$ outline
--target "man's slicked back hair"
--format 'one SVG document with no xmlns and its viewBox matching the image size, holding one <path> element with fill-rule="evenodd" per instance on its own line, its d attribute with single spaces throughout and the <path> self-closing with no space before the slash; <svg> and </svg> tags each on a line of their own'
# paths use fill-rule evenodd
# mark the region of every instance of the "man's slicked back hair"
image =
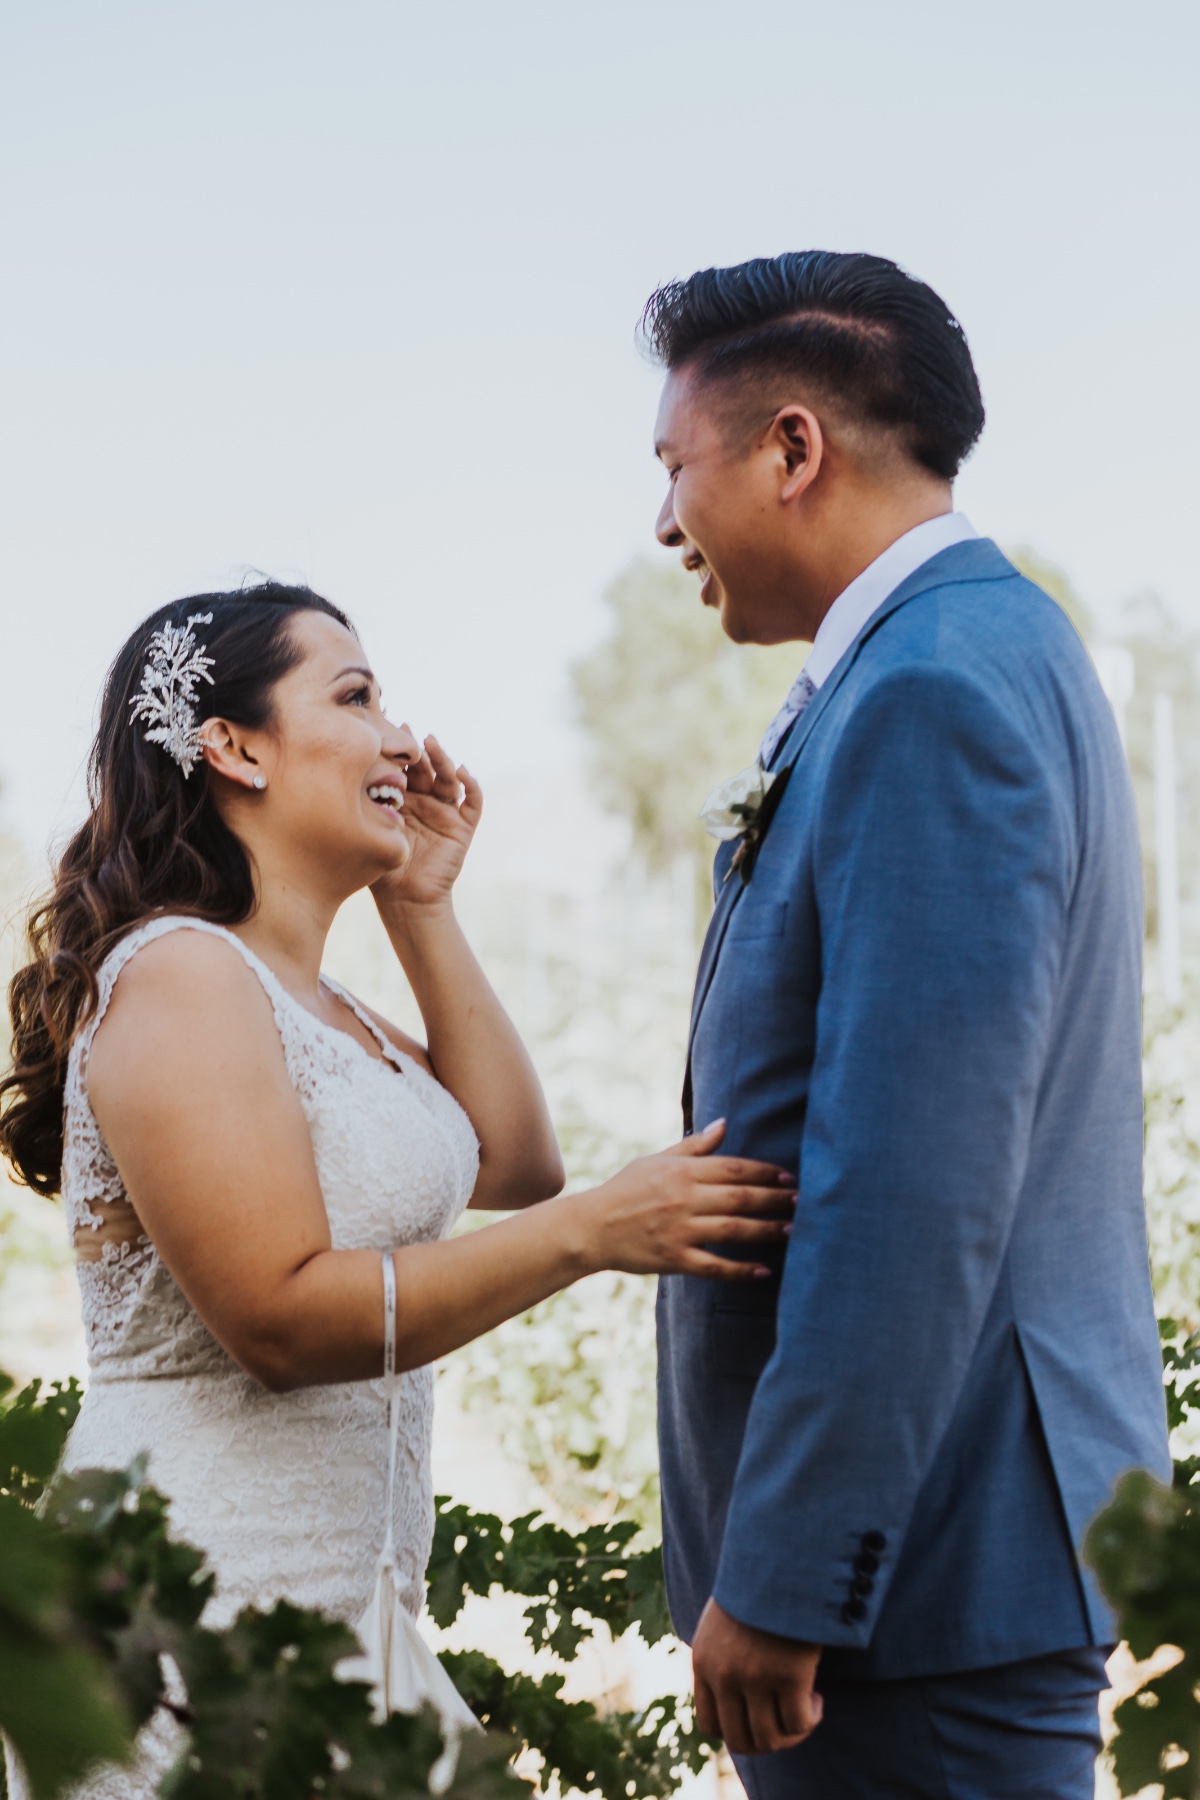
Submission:
<svg viewBox="0 0 1200 1800">
<path fill-rule="evenodd" d="M 647 303 L 642 320 L 643 339 L 656 359 L 670 371 L 692 366 L 703 381 L 757 390 L 794 377 L 856 418 L 892 430 L 915 461 L 940 478 L 952 480 L 982 432 L 986 413 L 963 329 L 937 293 L 889 260 L 868 254 L 803 251 L 700 272 L 660 287 Z"/>
</svg>

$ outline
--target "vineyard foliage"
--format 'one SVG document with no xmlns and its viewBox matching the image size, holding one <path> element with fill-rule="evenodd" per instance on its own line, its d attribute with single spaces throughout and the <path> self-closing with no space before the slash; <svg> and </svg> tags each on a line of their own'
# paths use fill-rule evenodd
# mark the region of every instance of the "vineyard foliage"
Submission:
<svg viewBox="0 0 1200 1800">
<path fill-rule="evenodd" d="M 1164 1800 L 1200 1800 L 1200 1459 L 1190 1449 L 1200 1417 L 1200 1332 L 1190 1333 L 1171 1318 L 1160 1320 L 1168 1419 L 1175 1453 L 1174 1482 L 1168 1487 L 1144 1471 L 1131 1471 L 1120 1480 L 1113 1501 L 1100 1513 L 1087 1534 L 1084 1552 L 1117 1616 L 1120 1635 L 1139 1662 L 1154 1659 L 1145 1682 L 1115 1708 L 1116 1736 L 1109 1752 L 1120 1793 L 1132 1796 L 1160 1782 Z"/>
<path fill-rule="evenodd" d="M 337 1620 L 281 1602 L 266 1613 L 247 1608 L 223 1631 L 201 1623 L 215 1580 L 199 1550 L 170 1536 L 168 1502 L 147 1483 L 144 1465 L 52 1478 L 81 1396 L 75 1383 L 13 1392 L 11 1380 L 0 1376 L 0 1723 L 25 1763 L 36 1800 L 49 1800 L 98 1760 L 128 1757 L 138 1728 L 163 1707 L 179 1722 L 179 1755 L 162 1789 L 173 1800 L 216 1800 L 237 1791 L 270 1800 L 370 1800 L 425 1791 L 443 1744 L 430 1716 L 374 1722 L 367 1686 L 338 1677 L 337 1664 L 358 1650 L 352 1634 Z M 668 1633 L 659 1552 L 631 1548 L 637 1526 L 629 1521 L 573 1534 L 531 1515 L 509 1522 L 441 1500 L 429 1573 L 431 1614 L 440 1626 L 457 1620 L 469 1595 L 505 1591 L 524 1597 L 529 1641 L 567 1665 L 597 1630 L 615 1637 L 636 1628 L 651 1643 Z M 639 1711 L 602 1714 L 589 1702 L 564 1700 L 565 1672 L 515 1676 L 482 1652 L 467 1649 L 444 1660 L 487 1733 L 464 1741 L 452 1790 L 455 1800 L 503 1800 L 520 1786 L 510 1764 L 522 1748 L 535 1752 L 543 1782 L 619 1800 L 661 1800 L 675 1789 L 682 1769 L 699 1769 L 712 1747 L 696 1734 L 688 1706 L 670 1695 Z"/>
</svg>

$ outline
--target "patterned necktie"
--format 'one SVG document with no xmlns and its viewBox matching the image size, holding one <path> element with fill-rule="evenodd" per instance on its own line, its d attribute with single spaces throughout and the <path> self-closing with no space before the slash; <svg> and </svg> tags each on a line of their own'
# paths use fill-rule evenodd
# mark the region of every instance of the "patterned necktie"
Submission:
<svg viewBox="0 0 1200 1800">
<path fill-rule="evenodd" d="M 758 760 L 762 767 L 769 768 L 772 759 L 780 743 L 792 725 L 804 712 L 818 691 L 816 686 L 803 669 L 797 677 L 778 713 L 767 728 L 760 746 Z"/>
</svg>

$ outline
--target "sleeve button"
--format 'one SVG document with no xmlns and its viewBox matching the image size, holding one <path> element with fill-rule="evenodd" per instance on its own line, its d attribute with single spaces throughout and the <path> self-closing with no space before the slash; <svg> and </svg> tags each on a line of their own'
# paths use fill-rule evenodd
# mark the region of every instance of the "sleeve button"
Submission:
<svg viewBox="0 0 1200 1800">
<path fill-rule="evenodd" d="M 887 1542 L 886 1536 L 880 1530 L 874 1529 L 863 1533 L 861 1540 L 862 1548 L 867 1552 L 880 1553 L 886 1548 Z"/>
<path fill-rule="evenodd" d="M 862 1575 L 874 1575 L 878 1570 L 880 1565 L 878 1556 L 869 1551 L 862 1551 L 855 1560 L 854 1567 L 856 1573 Z"/>
<path fill-rule="evenodd" d="M 864 1597 L 873 1592 L 875 1585 L 873 1577 L 861 1574 L 856 1576 L 851 1585 L 851 1594 Z"/>
<path fill-rule="evenodd" d="M 857 1597 L 851 1597 L 844 1605 L 842 1611 L 843 1619 L 847 1622 L 857 1622 L 866 1616 L 868 1610 L 864 1601 Z"/>
</svg>

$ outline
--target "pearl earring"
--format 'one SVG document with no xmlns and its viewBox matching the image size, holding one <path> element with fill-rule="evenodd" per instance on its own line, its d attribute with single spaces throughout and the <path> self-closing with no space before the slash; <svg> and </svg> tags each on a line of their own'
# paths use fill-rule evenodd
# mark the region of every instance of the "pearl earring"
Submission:
<svg viewBox="0 0 1200 1800">
<path fill-rule="evenodd" d="M 256 790 L 261 791 L 265 789 L 267 785 L 266 777 L 261 774 L 256 774 L 253 779 L 253 786 Z"/>
</svg>

